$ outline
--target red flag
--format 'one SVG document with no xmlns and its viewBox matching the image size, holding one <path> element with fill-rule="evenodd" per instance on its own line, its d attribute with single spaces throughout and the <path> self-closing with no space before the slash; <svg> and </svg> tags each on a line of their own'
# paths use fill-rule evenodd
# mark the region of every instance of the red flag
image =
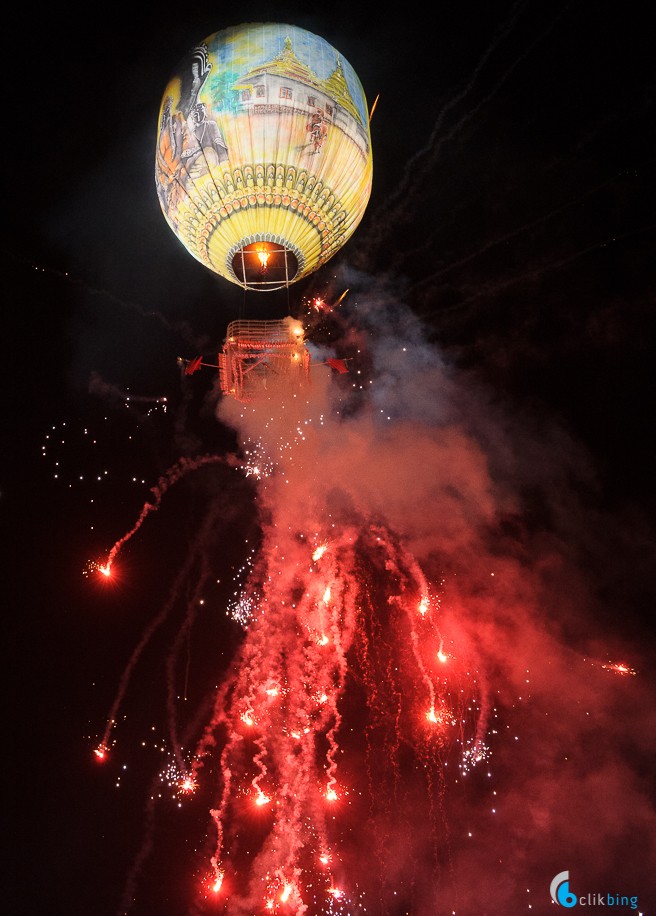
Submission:
<svg viewBox="0 0 656 916">
<path fill-rule="evenodd" d="M 327 365 L 328 365 L 335 369 L 341 374 L 348 372 L 348 368 L 345 360 L 341 359 L 334 358 L 330 358 L 326 360 Z"/>
<path fill-rule="evenodd" d="M 185 368 L 185 375 L 191 375 L 201 367 L 202 361 L 202 356 L 198 356 L 192 360 L 187 361 L 187 364 Z"/>
</svg>

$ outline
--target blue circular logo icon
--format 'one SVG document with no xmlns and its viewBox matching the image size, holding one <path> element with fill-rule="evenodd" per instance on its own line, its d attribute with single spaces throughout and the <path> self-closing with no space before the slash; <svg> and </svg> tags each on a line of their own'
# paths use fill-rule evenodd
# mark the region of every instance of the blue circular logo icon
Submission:
<svg viewBox="0 0 656 916">
<path fill-rule="evenodd" d="M 570 908 L 576 905 L 578 901 L 576 895 L 569 890 L 569 871 L 563 871 L 555 876 L 552 881 L 550 887 L 550 891 L 552 900 L 559 905 Z"/>
</svg>

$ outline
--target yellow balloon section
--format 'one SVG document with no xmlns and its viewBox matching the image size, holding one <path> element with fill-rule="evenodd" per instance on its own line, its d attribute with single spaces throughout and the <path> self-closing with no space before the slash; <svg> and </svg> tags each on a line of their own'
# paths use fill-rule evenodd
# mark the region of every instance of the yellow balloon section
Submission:
<svg viewBox="0 0 656 916">
<path fill-rule="evenodd" d="M 165 91 L 160 112 L 156 159 L 156 185 L 161 207 L 169 225 L 191 254 L 217 274 L 248 289 L 271 290 L 299 280 L 326 263 L 350 238 L 362 218 L 371 194 L 372 160 L 368 110 L 360 80 L 345 59 L 323 38 L 289 24 L 249 23 L 214 33 L 191 51 L 178 66 Z"/>
</svg>

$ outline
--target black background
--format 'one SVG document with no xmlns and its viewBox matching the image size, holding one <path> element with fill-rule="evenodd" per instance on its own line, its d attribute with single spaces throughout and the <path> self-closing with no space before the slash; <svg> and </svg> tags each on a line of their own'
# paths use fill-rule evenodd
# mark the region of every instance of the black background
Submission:
<svg viewBox="0 0 656 916">
<path fill-rule="evenodd" d="M 148 16 L 128 5 L 79 14 L 63 8 L 26 12 L 5 38 L 3 243 L 4 437 L 0 478 L 5 569 L 5 676 L 9 867 L 4 912 L 80 916 L 115 913 L 140 829 L 128 812 L 144 807 L 143 780 L 100 774 L 90 757 L 128 656 L 168 590 L 161 573 L 193 535 L 199 501 L 223 486 L 220 476 L 170 494 L 154 532 L 134 541 L 123 583 L 101 590 L 80 572 L 131 527 L 158 476 L 179 457 L 183 442 L 206 451 L 233 447 L 233 437 L 202 406 L 212 379 L 197 377 L 191 390 L 175 360 L 218 351 L 227 324 L 242 308 L 242 293 L 196 263 L 171 233 L 160 211 L 154 187 L 154 139 L 162 91 L 176 62 L 199 40 L 219 29 L 247 20 L 289 22 L 320 34 L 342 52 L 359 75 L 370 105 L 380 97 L 371 123 L 375 179 L 370 205 L 359 228 L 337 260 L 398 285 L 434 345 L 519 415 L 554 415 L 590 455 L 599 479 L 598 506 L 618 521 L 617 540 L 642 545 L 592 562 L 614 570 L 599 589 L 606 599 L 599 627 L 650 654 L 654 636 L 654 474 L 655 114 L 654 13 L 631 4 L 465 2 L 432 8 L 429 18 L 414 9 L 357 8 L 352 4 L 205 9 L 154 7 Z M 241 563 L 239 539 L 252 534 L 249 510 L 236 512 L 221 540 L 227 570 Z M 337 296 L 331 265 L 292 290 L 292 302 L 325 288 Z M 218 619 L 207 626 L 223 666 L 239 636 Z M 77 478 L 111 468 L 112 483 L 98 495 Z M 281 298 L 251 305 L 257 314 L 287 308 Z M 145 399 L 128 412 L 116 390 Z M 151 772 L 160 735 L 154 733 L 144 769 Z M 230 588 L 229 573 L 214 595 L 219 606 Z M 90 449 L 84 427 L 97 434 L 98 449 Z M 167 414 L 154 401 L 168 397 Z"/>
</svg>

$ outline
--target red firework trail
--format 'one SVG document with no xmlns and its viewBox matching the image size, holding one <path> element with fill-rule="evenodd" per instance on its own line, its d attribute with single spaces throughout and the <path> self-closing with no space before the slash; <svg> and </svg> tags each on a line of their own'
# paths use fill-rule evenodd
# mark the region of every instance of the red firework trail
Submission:
<svg viewBox="0 0 656 916">
<path fill-rule="evenodd" d="M 123 700 L 133 671 L 143 651 L 156 631 L 166 619 L 178 600 L 180 591 L 196 561 L 196 551 L 192 546 L 167 602 L 159 613 L 149 624 L 131 655 L 120 680 L 118 690 L 109 713 L 104 732 L 95 752 L 96 756 L 100 761 L 104 760 L 109 748 L 111 734 L 116 724 L 116 716 Z M 193 459 L 182 458 L 165 473 L 151 490 L 155 500 L 144 505 L 137 521 L 130 531 L 117 541 L 110 551 L 106 564 L 98 567 L 104 575 L 109 575 L 113 561 L 123 546 L 140 528 L 148 514 L 158 509 L 167 490 L 187 474 L 209 464 L 220 463 L 230 465 L 232 459 L 221 456 L 208 455 Z M 210 512 L 194 542 L 201 545 L 206 541 L 208 528 L 216 523 L 217 513 Z M 171 662 L 167 669 L 169 673 L 168 704 L 170 715 L 170 733 L 174 738 L 176 731 L 173 715 Z M 184 635 L 191 624 L 191 613 L 195 602 L 191 599 L 181 634 Z M 173 740 L 173 751 L 178 762 L 183 767 L 182 757 L 176 740 Z M 197 586 L 201 588 L 206 578 L 201 576 Z"/>
<path fill-rule="evenodd" d="M 182 646 L 192 625 L 199 596 L 212 567 L 206 549 L 219 519 L 219 506 L 212 501 L 162 609 L 145 631 L 125 667 L 99 748 L 106 749 L 131 677 L 142 652 L 191 582 L 183 623 L 166 662 L 168 735 L 179 794 L 198 788 L 210 834 L 199 873 L 197 905 L 240 916 L 265 912 L 306 916 L 353 913 L 362 906 L 395 899 L 400 880 L 407 895 L 414 879 L 398 876 L 398 845 L 421 846 L 435 875 L 450 867 L 444 796 L 447 772 L 455 777 L 482 760 L 489 707 L 478 655 L 463 629 L 442 615 L 441 596 L 400 534 L 375 483 L 377 461 L 395 444 L 386 427 L 375 428 L 365 416 L 363 435 L 355 438 L 353 426 L 331 418 L 332 375 L 314 377 L 311 401 L 297 404 L 266 402 L 245 410 L 235 402 L 222 400 L 228 423 L 240 432 L 245 462 L 213 456 L 178 463 L 160 479 L 134 525 L 111 549 L 108 566 L 176 481 L 189 471 L 212 461 L 239 468 L 254 480 L 260 540 L 247 577 L 230 612 L 244 629 L 237 654 L 217 688 L 212 707 L 179 737 L 175 679 Z M 155 844 L 153 794 L 147 813 L 147 832 L 124 891 L 121 913 L 137 905 L 136 880 Z M 360 464 L 352 487 L 339 471 L 345 465 L 353 473 Z M 361 862 L 363 835 L 371 838 L 365 864 Z M 421 810 L 421 827 L 413 814 Z"/>
<path fill-rule="evenodd" d="M 417 794 L 423 793 L 423 843 L 437 867 L 449 866 L 444 808 L 445 766 L 456 774 L 483 759 L 488 707 L 477 657 L 462 632 L 443 632 L 439 594 L 399 535 L 378 516 L 347 503 L 342 508 L 321 482 L 319 456 L 333 440 L 324 426 L 321 408 L 302 422 L 281 409 L 276 419 L 259 416 L 256 426 L 268 435 L 254 450 L 263 452 L 267 473 L 257 478 L 261 542 L 232 616 L 245 627 L 240 649 L 217 692 L 210 714 L 180 741 L 177 731 L 175 675 L 181 647 L 192 625 L 201 590 L 212 566 L 203 550 L 219 520 L 218 503 L 200 525 L 164 607 L 147 628 L 126 665 L 98 751 L 105 752 L 130 679 L 143 650 L 179 600 L 185 583 L 196 577 L 181 628 L 166 663 L 169 739 L 180 791 L 214 791 L 208 799 L 210 838 L 199 893 L 230 916 L 249 916 L 261 912 L 288 914 L 352 913 L 366 892 L 391 900 L 396 893 L 395 858 L 399 837 L 416 844 L 417 825 L 410 812 L 416 810 Z M 210 456 L 177 464 L 159 480 L 133 528 L 112 547 L 108 564 L 161 501 L 168 488 L 189 471 L 213 461 L 236 467 L 238 461 Z M 125 888 L 121 912 L 135 905 L 136 880 L 155 842 L 153 797 L 147 812 L 147 832 Z M 351 876 L 350 869 L 364 822 L 372 839 L 366 868 Z M 424 774 L 419 787 L 403 778 L 410 767 Z"/>
<path fill-rule="evenodd" d="M 159 509 L 163 497 L 169 488 L 191 472 L 209 464 L 222 463 L 230 463 L 230 458 L 214 455 L 206 455 L 194 459 L 182 458 L 162 475 L 155 486 L 150 489 L 154 499 L 150 502 L 145 503 L 134 526 L 114 544 L 109 553 L 105 564 L 97 567 L 105 575 L 109 575 L 115 558 L 123 547 L 141 527 L 146 517 L 151 513 Z"/>
<path fill-rule="evenodd" d="M 472 748 L 479 721 L 471 725 L 464 712 L 477 690 L 461 675 L 447 681 L 437 655 L 442 641 L 423 571 L 392 534 L 381 524 L 343 525 L 338 534 L 323 532 L 314 539 L 301 530 L 282 532 L 274 521 L 264 534 L 261 559 L 245 588 L 256 608 L 231 675 L 192 757 L 191 780 L 200 781 L 202 769 L 219 744 L 222 787 L 218 802 L 211 812 L 217 836 L 207 888 L 226 897 L 226 912 L 240 914 L 259 912 L 320 913 L 338 900 L 347 907 L 354 905 L 342 855 L 340 822 L 373 815 L 389 823 L 379 834 L 377 882 L 384 888 L 390 851 L 384 845 L 403 793 L 399 780 L 401 746 L 408 747 L 436 773 L 447 760 Z M 364 810 L 357 798 L 358 749 L 363 739 L 375 812 Z M 442 776 L 435 775 L 428 782 L 434 845 L 444 828 L 441 807 Z M 357 684 L 366 706 L 354 714 L 348 701 L 348 684 Z M 329 545 L 315 561 L 318 543 Z"/>
</svg>

